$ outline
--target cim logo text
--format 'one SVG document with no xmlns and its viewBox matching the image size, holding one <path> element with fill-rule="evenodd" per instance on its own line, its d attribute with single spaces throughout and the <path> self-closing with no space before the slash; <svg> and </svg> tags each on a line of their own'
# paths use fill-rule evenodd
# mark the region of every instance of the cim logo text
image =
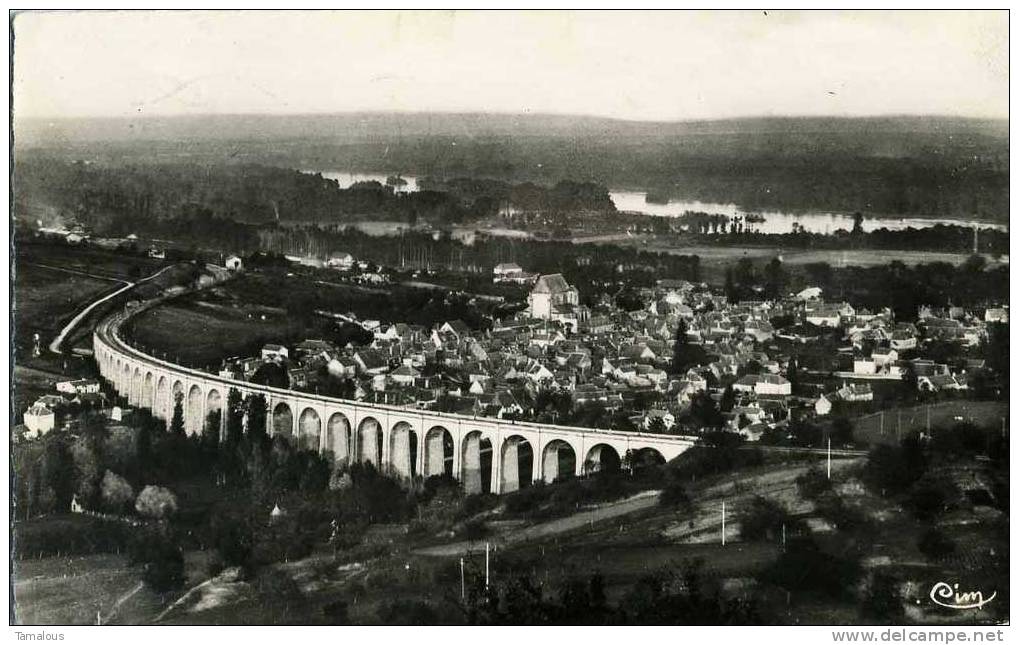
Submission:
<svg viewBox="0 0 1019 645">
<path fill-rule="evenodd" d="M 978 590 L 974 591 L 960 592 L 958 583 L 951 585 L 945 582 L 938 582 L 932 588 L 929 595 L 932 602 L 940 606 L 952 609 L 964 610 L 969 609 L 978 609 L 991 602 L 996 597 L 996 590 L 989 597 L 985 598 L 982 592 Z"/>
</svg>

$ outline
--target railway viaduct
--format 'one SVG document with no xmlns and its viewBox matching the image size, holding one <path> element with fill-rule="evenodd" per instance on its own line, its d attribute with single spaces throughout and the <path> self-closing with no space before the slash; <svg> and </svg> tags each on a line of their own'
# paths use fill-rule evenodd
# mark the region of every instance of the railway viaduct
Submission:
<svg viewBox="0 0 1019 645">
<path fill-rule="evenodd" d="M 119 332 L 122 322 L 145 307 L 115 313 L 99 323 L 94 333 L 94 354 L 100 372 L 131 405 L 151 410 L 158 419 L 170 420 L 177 395 L 181 395 L 186 433 L 203 433 L 210 413 L 224 409 L 230 388 L 244 396 L 262 394 L 268 403 L 267 430 L 271 436 L 282 435 L 306 449 L 314 449 L 338 462 L 367 462 L 406 478 L 446 474 L 460 481 L 467 492 L 508 493 L 540 480 L 548 482 L 617 467 L 627 451 L 669 461 L 693 445 L 694 438 L 508 421 L 494 418 L 478 418 L 403 407 L 363 403 L 239 381 L 174 364 L 142 352 L 122 340 Z"/>
</svg>

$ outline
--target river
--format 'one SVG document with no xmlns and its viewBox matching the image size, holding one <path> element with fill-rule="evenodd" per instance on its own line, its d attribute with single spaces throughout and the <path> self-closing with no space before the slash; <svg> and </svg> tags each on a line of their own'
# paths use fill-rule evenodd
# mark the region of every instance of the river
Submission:
<svg viewBox="0 0 1019 645">
<path fill-rule="evenodd" d="M 816 233 L 830 234 L 840 229 L 851 230 L 853 226 L 852 214 L 815 211 L 795 213 L 777 211 L 745 210 L 734 204 L 678 200 L 671 200 L 664 204 L 646 202 L 646 191 L 614 189 L 608 192 L 618 211 L 636 212 L 654 216 L 679 217 L 689 212 L 695 212 L 732 217 L 741 217 L 751 214 L 762 217 L 764 222 L 752 222 L 747 225 L 754 231 L 770 234 L 792 233 L 794 223 L 804 230 Z M 865 232 L 884 228 L 890 230 L 903 230 L 907 228 L 926 228 L 941 224 L 948 225 L 971 226 L 1007 231 L 1007 225 L 996 224 L 982 221 L 931 217 L 910 217 L 866 216 L 862 225 Z M 323 177 L 336 180 L 341 188 L 346 188 L 358 181 L 377 181 L 385 186 L 387 174 L 338 171 L 320 172 Z M 393 188 L 398 192 L 413 192 L 418 190 L 417 177 L 401 174 L 407 185 Z"/>
</svg>

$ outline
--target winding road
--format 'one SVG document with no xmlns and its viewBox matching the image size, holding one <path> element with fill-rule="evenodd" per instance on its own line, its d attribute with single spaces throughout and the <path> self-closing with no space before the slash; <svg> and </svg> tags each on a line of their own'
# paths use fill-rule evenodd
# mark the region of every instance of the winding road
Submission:
<svg viewBox="0 0 1019 645">
<path fill-rule="evenodd" d="M 86 316 L 98 306 L 114 298 L 136 286 L 154 279 L 175 265 L 171 264 L 150 275 L 135 282 L 69 269 L 47 265 L 36 265 L 46 268 L 89 277 L 123 283 L 123 287 L 92 302 L 70 320 L 51 342 L 48 348 L 50 352 L 62 355 L 61 346 L 65 339 Z"/>
</svg>

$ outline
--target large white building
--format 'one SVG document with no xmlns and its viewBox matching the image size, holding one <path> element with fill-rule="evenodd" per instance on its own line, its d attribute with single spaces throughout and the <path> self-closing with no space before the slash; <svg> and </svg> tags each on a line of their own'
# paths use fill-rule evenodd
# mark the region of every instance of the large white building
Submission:
<svg viewBox="0 0 1019 645">
<path fill-rule="evenodd" d="M 577 289 L 568 284 L 561 274 L 541 275 L 528 297 L 529 313 L 532 317 L 549 320 L 555 319 L 557 314 L 577 306 L 579 302 L 579 293 Z"/>
</svg>

